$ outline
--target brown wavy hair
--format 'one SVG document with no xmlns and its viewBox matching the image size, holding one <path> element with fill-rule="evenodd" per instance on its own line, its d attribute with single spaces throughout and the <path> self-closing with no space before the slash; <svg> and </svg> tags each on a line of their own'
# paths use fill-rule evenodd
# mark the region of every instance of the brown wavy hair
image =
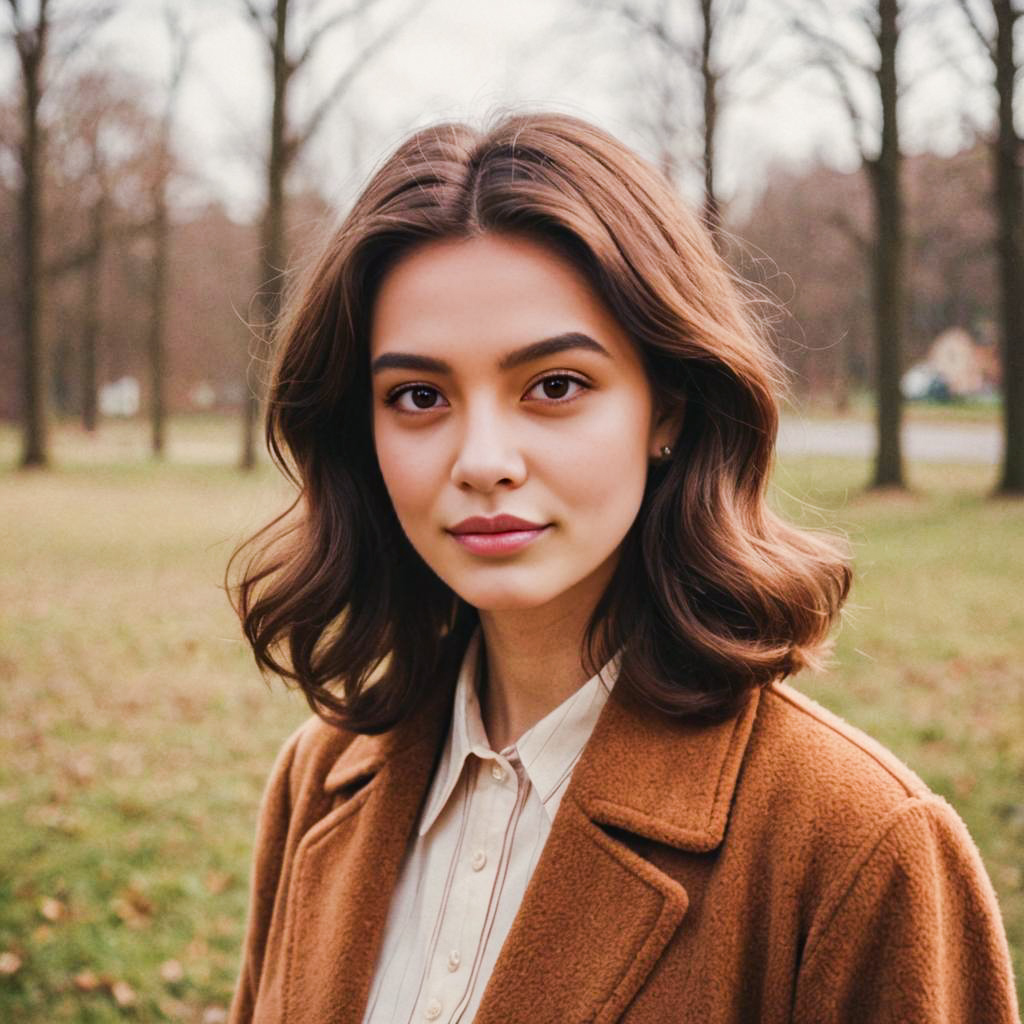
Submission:
<svg viewBox="0 0 1024 1024">
<path fill-rule="evenodd" d="M 765 504 L 777 430 L 776 394 L 783 379 L 752 303 L 718 254 L 708 233 L 652 167 L 603 130 L 574 117 L 546 113 L 506 115 L 486 131 L 448 122 L 417 131 L 385 159 L 288 302 L 277 332 L 266 427 L 267 444 L 277 465 L 299 489 L 294 504 L 234 552 L 227 571 L 247 552 L 242 576 L 229 590 L 260 668 L 296 682 L 320 717 L 358 732 L 380 732 L 410 714 L 430 689 L 453 677 L 478 613 L 436 576 L 415 552 L 398 523 L 377 464 L 371 429 L 369 328 L 376 292 L 383 275 L 411 248 L 430 240 L 470 238 L 488 232 L 518 234 L 555 247 L 581 271 L 638 347 L 660 408 L 686 407 L 683 427 L 668 459 L 652 464 L 639 515 L 624 541 L 621 560 L 588 625 L 584 650 L 588 665 L 599 666 L 621 647 L 620 683 L 669 715 L 720 718 L 736 712 L 752 690 L 819 661 L 852 580 L 848 560 L 832 539 L 786 526 Z"/>
</svg>

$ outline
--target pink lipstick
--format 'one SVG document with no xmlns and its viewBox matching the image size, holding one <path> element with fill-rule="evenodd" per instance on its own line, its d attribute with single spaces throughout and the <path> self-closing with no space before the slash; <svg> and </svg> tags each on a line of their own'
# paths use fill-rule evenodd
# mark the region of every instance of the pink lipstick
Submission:
<svg viewBox="0 0 1024 1024">
<path fill-rule="evenodd" d="M 459 543 L 474 554 L 487 555 L 504 555 L 520 550 L 539 537 L 547 528 L 547 524 L 540 524 L 509 515 L 501 515 L 491 518 L 475 516 L 461 521 L 448 531 Z"/>
</svg>

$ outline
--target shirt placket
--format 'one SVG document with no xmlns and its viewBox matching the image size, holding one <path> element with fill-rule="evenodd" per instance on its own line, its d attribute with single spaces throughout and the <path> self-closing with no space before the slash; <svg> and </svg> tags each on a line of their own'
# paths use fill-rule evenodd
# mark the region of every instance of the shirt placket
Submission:
<svg viewBox="0 0 1024 1024">
<path fill-rule="evenodd" d="M 475 758 L 470 797 L 468 825 L 456 854 L 456 865 L 436 944 L 431 953 L 427 974 L 414 1020 L 452 1024 L 459 1020 L 468 998 L 498 896 L 512 829 L 525 785 L 508 759 L 489 751 L 474 748 Z"/>
</svg>

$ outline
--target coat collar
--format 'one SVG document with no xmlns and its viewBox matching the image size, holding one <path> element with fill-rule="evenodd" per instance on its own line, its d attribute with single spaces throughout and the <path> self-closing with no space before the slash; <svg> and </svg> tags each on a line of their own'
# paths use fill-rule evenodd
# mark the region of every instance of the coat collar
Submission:
<svg viewBox="0 0 1024 1024">
<path fill-rule="evenodd" d="M 707 852 L 716 848 L 724 838 L 734 791 L 759 701 L 759 691 L 755 691 L 744 709 L 734 718 L 715 724 L 695 724 L 671 719 L 627 692 L 616 692 L 598 722 L 594 734 L 570 781 L 570 791 L 585 814 L 597 824 L 616 827 L 684 851 Z"/>
<path fill-rule="evenodd" d="M 457 680 L 451 719 L 441 756 L 419 824 L 418 835 L 423 836 L 428 832 L 454 793 L 471 754 L 486 759 L 510 755 L 513 750 L 540 799 L 549 822 L 553 822 L 560 800 L 556 794 L 580 757 L 614 685 L 619 658 L 615 655 L 593 676 L 558 706 L 528 729 L 511 745 L 499 752 L 492 748 L 483 723 L 479 696 L 481 634 L 478 628 L 468 644 Z"/>
<path fill-rule="evenodd" d="M 707 725 L 675 721 L 646 705 L 624 688 L 616 686 L 574 771 L 566 797 L 574 798 L 586 815 L 597 824 L 617 827 L 685 851 L 706 852 L 718 847 L 724 836 L 733 794 L 758 703 L 757 691 L 739 715 L 722 723 Z M 414 718 L 388 732 L 376 736 L 360 735 L 346 748 L 325 778 L 324 787 L 330 794 L 369 780 L 388 762 L 433 737 L 443 742 L 451 709 L 449 694 L 424 706 Z"/>
<path fill-rule="evenodd" d="M 723 723 L 699 726 L 670 720 L 616 685 L 578 762 L 516 918 L 488 984 L 476 1020 L 484 1024 L 531 1018 L 537 1007 L 519 1005 L 540 972 L 546 979 L 544 1019 L 616 1021 L 634 998 L 683 921 L 690 900 L 681 884 L 623 842 L 623 831 L 685 851 L 708 852 L 722 842 L 743 757 L 758 703 L 756 694 L 738 716 Z M 294 1024 L 318 1021 L 361 1021 L 384 930 L 390 898 L 434 772 L 451 713 L 454 680 L 403 724 L 382 735 L 357 737 L 339 757 L 323 783 L 336 802 L 333 811 L 302 839 L 297 853 L 286 948 L 331 949 L 333 961 L 347 966 L 325 979 L 304 956 L 289 954 L 279 1019 Z M 570 950 L 573 956 L 551 971 L 551 951 Z M 339 914 L 338 907 L 353 908 L 353 913 Z"/>
</svg>

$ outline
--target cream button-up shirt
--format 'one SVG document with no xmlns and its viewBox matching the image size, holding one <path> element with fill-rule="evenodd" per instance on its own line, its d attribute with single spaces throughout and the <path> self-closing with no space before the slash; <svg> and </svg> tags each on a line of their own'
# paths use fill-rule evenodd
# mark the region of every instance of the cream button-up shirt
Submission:
<svg viewBox="0 0 1024 1024">
<path fill-rule="evenodd" d="M 482 721 L 477 689 L 480 630 L 468 645 L 457 682 L 451 722 L 445 746 L 392 897 L 385 933 L 363 1024 L 457 1023 L 471 1022 L 544 845 L 568 782 L 617 677 L 618 658 L 612 658 L 595 676 L 508 747 L 496 754 L 490 747 Z"/>
</svg>

